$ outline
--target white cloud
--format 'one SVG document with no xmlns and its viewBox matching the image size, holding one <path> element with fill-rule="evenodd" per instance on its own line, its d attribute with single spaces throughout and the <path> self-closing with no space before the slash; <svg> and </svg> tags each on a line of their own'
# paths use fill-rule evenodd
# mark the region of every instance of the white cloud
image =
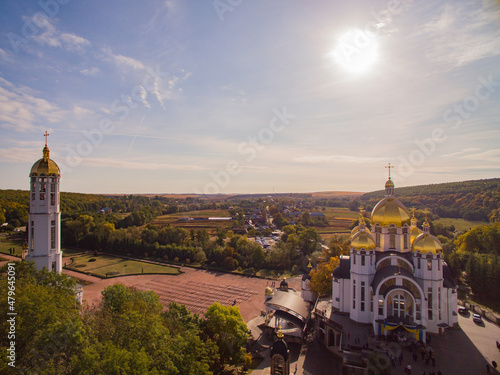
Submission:
<svg viewBox="0 0 500 375">
<path fill-rule="evenodd" d="M 177 92 L 181 92 L 183 88 L 178 88 L 178 83 L 187 79 L 191 76 L 191 73 L 181 70 L 182 75 L 171 75 L 167 78 L 155 79 L 154 83 L 154 87 L 151 91 L 158 101 L 165 110 L 165 102 L 173 98 L 176 91 Z"/>
<path fill-rule="evenodd" d="M 448 158 L 452 157 L 463 156 L 466 154 L 482 150 L 479 148 L 468 148 L 461 151 L 456 152 L 448 154 L 442 155 L 442 157 Z"/>
<path fill-rule="evenodd" d="M 497 22 L 500 17 L 500 10 L 497 4 L 484 2 L 475 2 L 463 4 L 455 3 L 453 5 L 447 4 L 441 7 L 439 14 L 423 25 L 419 33 L 419 37 L 427 37 L 430 42 L 425 45 L 428 50 L 426 56 L 431 60 L 447 64 L 453 67 L 459 67 L 486 57 L 496 56 L 500 55 L 500 29 Z"/>
<path fill-rule="evenodd" d="M 97 75 L 100 71 L 100 69 L 96 67 L 89 67 L 91 68 L 87 68 L 80 70 L 80 74 L 81 73 L 88 76 L 93 76 Z"/>
<path fill-rule="evenodd" d="M 8 52 L 0 48 L 0 61 L 9 62 L 9 63 L 14 61 L 13 60 L 11 57 L 11 53 Z"/>
<path fill-rule="evenodd" d="M 87 115 L 93 115 L 94 113 L 94 112 L 85 108 L 83 108 L 79 106 L 74 106 L 72 111 L 76 117 L 81 118 Z"/>
<path fill-rule="evenodd" d="M 52 19 L 42 18 L 39 22 L 38 26 L 42 29 L 41 33 L 32 37 L 34 41 L 41 45 L 47 45 L 51 47 L 59 47 L 69 51 L 81 52 L 87 47 L 91 45 L 90 41 L 84 38 L 71 33 L 62 33 L 58 30 L 56 28 L 54 24 L 56 20 Z"/>
<path fill-rule="evenodd" d="M 307 163 L 314 164 L 328 162 L 356 163 L 377 163 L 382 161 L 389 160 L 387 158 L 371 157 L 354 156 L 346 155 L 333 155 L 318 155 L 314 156 L 308 155 L 294 158 L 293 161 L 301 163 Z"/>
<path fill-rule="evenodd" d="M 482 161 L 494 162 L 496 163 L 500 162 L 500 149 L 494 149 L 486 151 L 477 153 L 463 156 L 462 158 L 464 159 Z"/>
<path fill-rule="evenodd" d="M 107 48 L 101 48 L 101 52 L 104 54 L 103 59 L 108 62 L 114 63 L 117 67 L 122 68 L 127 68 L 137 70 L 144 70 L 145 68 L 144 64 L 138 60 L 134 59 L 134 58 L 118 54 L 118 55 L 112 53 L 111 49 L 106 47 Z"/>
<path fill-rule="evenodd" d="M 36 122 L 55 123 L 61 120 L 67 112 L 56 105 L 44 99 L 37 97 L 35 92 L 31 88 L 24 86 L 15 86 L 10 82 L 0 77 L 0 125 L 1 127 L 14 129 L 18 131 L 23 131 L 34 130 Z"/>
<path fill-rule="evenodd" d="M 96 167 L 107 168 L 135 169 L 144 170 L 158 170 L 162 169 L 183 170 L 201 170 L 205 168 L 193 165 L 170 164 L 166 163 L 149 162 L 147 161 L 139 162 L 132 160 L 116 159 L 102 158 L 82 158 L 82 164 Z"/>
<path fill-rule="evenodd" d="M 0 148 L 0 161 L 5 162 L 21 162 L 25 163 L 30 162 L 32 163 L 37 160 L 41 157 L 41 149 L 36 150 L 35 148 L 13 147 L 8 148 Z M 40 147 L 41 142 L 36 142 L 38 147 Z"/>
</svg>

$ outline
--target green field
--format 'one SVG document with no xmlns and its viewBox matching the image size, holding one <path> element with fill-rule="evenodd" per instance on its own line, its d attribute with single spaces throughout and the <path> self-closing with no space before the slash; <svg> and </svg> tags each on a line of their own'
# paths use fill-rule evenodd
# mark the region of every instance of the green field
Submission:
<svg viewBox="0 0 500 375">
<path fill-rule="evenodd" d="M 462 219 L 446 218 L 442 218 L 435 221 L 436 223 L 440 223 L 447 226 L 454 225 L 456 229 L 456 230 L 461 231 L 468 230 L 475 227 L 487 225 L 488 223 L 480 221 L 470 221 Z"/>
<path fill-rule="evenodd" d="M 22 243 L 23 242 L 10 239 L 5 236 L 1 236 L 0 239 L 0 253 L 8 254 L 9 255 L 13 255 L 21 257 L 22 249 Z M 15 249 L 15 253 L 14 254 L 10 254 L 9 248 L 13 248 Z"/>
<path fill-rule="evenodd" d="M 105 255 L 100 255 L 96 256 L 90 255 L 81 255 L 73 258 L 73 262 L 65 268 L 80 272 L 88 273 L 102 278 L 139 274 L 163 274 L 178 275 L 181 271 L 177 268 L 164 265 L 155 264 Z"/>
</svg>

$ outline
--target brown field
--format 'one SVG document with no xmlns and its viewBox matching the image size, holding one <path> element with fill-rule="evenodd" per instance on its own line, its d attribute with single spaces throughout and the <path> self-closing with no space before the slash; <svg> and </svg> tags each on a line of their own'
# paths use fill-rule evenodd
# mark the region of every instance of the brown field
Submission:
<svg viewBox="0 0 500 375">
<path fill-rule="evenodd" d="M 229 217 L 230 215 L 227 210 L 201 210 L 197 211 L 183 212 L 165 215 L 158 217 L 151 222 L 152 225 L 160 226 L 160 227 L 168 225 L 188 229 L 188 230 L 193 229 L 197 230 L 204 229 L 210 234 L 214 234 L 217 228 L 228 228 L 232 226 L 233 222 L 228 222 L 224 221 L 220 222 L 214 221 L 178 221 L 179 218 L 188 217 L 196 218 L 197 217 Z"/>
<path fill-rule="evenodd" d="M 359 192 L 339 191 L 324 191 L 322 192 L 315 192 L 311 193 L 313 198 L 329 198 L 348 197 L 356 197 L 365 194 L 365 192 Z"/>
<path fill-rule="evenodd" d="M 196 221 L 178 221 L 179 218 L 188 217 L 230 217 L 228 210 L 201 210 L 199 211 L 193 211 L 170 214 L 161 216 L 152 221 L 151 224 L 161 227 L 168 225 L 188 229 L 193 229 L 197 230 L 204 229 L 208 231 L 210 235 L 214 235 L 217 228 L 231 228 L 233 222 Z M 326 207 L 324 211 L 321 209 L 312 212 L 321 212 L 325 214 L 329 224 L 327 227 L 314 227 L 326 242 L 335 235 L 343 235 L 351 233 L 349 227 L 358 216 L 358 214 L 349 210 L 348 208 L 330 207 Z"/>
</svg>

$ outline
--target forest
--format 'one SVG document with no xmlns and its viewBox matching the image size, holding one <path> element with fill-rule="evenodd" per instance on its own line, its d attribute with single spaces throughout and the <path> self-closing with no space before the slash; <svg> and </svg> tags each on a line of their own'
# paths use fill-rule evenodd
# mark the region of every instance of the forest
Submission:
<svg viewBox="0 0 500 375">
<path fill-rule="evenodd" d="M 500 221 L 500 179 L 490 179 L 448 183 L 435 184 L 396 188 L 395 195 L 408 207 L 424 207 L 430 210 L 436 215 L 440 217 L 455 218 L 462 218 L 466 220 L 492 222 Z M 360 204 L 364 205 L 368 212 L 384 195 L 384 190 L 377 191 L 365 194 L 360 198 Z"/>
<path fill-rule="evenodd" d="M 14 345 L 16 373 L 44 375 L 55 374 L 68 375 L 133 374 L 198 375 L 221 374 L 228 365 L 239 365 L 249 361 L 245 348 L 248 338 L 248 329 L 237 307 L 223 306 L 214 302 L 203 315 L 192 314 L 183 306 L 172 302 L 164 312 L 158 296 L 152 291 L 141 291 L 119 284 L 112 285 L 101 292 L 103 297 L 99 305 L 80 305 L 76 302 L 73 289 L 77 280 L 66 275 L 37 270 L 33 263 L 15 262 L 0 269 L 0 299 L 7 301 L 8 282 L 7 271 L 9 267 L 15 275 L 15 302 L 16 320 L 14 336 L 0 335 L 0 350 L 4 353 Z M 0 374 L 11 374 L 7 354 L 0 357 Z M 4 318 L 0 324 L 2 332 L 9 332 L 9 322 Z M 7 316 L 8 303 L 1 303 L 0 311 L 3 317 Z"/>
<path fill-rule="evenodd" d="M 445 259 L 453 270 L 456 275 L 462 277 L 464 282 L 470 287 L 473 300 L 500 311 L 500 222 L 496 222 L 489 225 L 474 228 L 459 236 L 454 240 L 453 247 L 454 251 L 445 254 Z"/>
</svg>

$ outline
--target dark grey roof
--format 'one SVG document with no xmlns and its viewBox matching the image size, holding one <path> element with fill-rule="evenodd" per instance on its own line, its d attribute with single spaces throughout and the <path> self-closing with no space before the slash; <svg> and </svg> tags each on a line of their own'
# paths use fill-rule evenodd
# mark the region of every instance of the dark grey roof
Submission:
<svg viewBox="0 0 500 375">
<path fill-rule="evenodd" d="M 443 263 L 443 286 L 447 288 L 454 288 L 456 285 L 454 277 L 451 269 L 444 261 Z"/>
<path fill-rule="evenodd" d="M 300 316 L 301 320 L 305 322 L 308 320 L 310 314 L 309 313 L 308 303 L 303 300 L 303 299 L 292 292 L 288 292 L 277 290 L 275 290 L 273 297 L 264 304 L 277 310 L 281 310 L 287 312 L 291 311 Z"/>
<path fill-rule="evenodd" d="M 340 259 L 340 263 L 338 267 L 333 270 L 332 276 L 336 278 L 343 279 L 350 279 L 350 271 L 351 265 L 349 256 L 341 256 Z"/>
<path fill-rule="evenodd" d="M 271 349 L 270 354 L 271 358 L 276 354 L 278 354 L 282 355 L 285 360 L 287 360 L 289 355 L 288 348 L 286 342 L 281 338 L 279 338 L 273 345 Z"/>
<path fill-rule="evenodd" d="M 382 268 L 376 272 L 372 283 L 373 290 L 375 291 L 380 282 L 384 279 L 390 276 L 394 275 L 398 275 L 399 273 L 404 276 L 414 279 L 413 274 L 405 268 L 396 266 L 388 266 Z"/>
</svg>

